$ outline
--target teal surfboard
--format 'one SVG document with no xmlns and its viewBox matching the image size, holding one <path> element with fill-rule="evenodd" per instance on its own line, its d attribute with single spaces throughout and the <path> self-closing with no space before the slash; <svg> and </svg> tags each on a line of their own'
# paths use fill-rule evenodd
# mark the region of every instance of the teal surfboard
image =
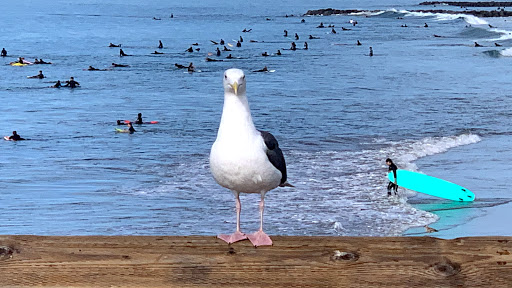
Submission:
<svg viewBox="0 0 512 288">
<path fill-rule="evenodd" d="M 475 195 L 470 190 L 458 185 L 438 178 L 415 172 L 404 170 L 397 170 L 397 185 L 404 188 L 429 195 L 451 200 L 456 201 L 474 201 Z M 394 176 L 392 171 L 387 175 L 390 181 L 394 182 Z"/>
</svg>

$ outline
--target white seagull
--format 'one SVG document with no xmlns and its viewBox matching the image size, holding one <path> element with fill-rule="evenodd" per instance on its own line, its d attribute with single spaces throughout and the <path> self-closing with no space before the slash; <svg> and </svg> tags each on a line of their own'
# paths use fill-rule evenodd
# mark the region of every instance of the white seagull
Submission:
<svg viewBox="0 0 512 288">
<path fill-rule="evenodd" d="M 273 135 L 267 132 L 257 130 L 253 123 L 246 93 L 246 80 L 243 71 L 239 69 L 227 69 L 224 74 L 223 84 L 225 93 L 223 111 L 216 140 L 212 146 L 210 156 L 210 168 L 214 178 L 218 184 L 232 191 L 236 201 L 237 223 L 236 231 L 230 235 L 221 234 L 217 236 L 228 243 L 232 243 L 249 238 L 254 246 L 272 245 L 272 240 L 263 230 L 264 197 L 267 192 L 279 186 L 293 186 L 286 182 L 287 178 L 285 159 L 276 139 Z M 246 235 L 240 231 L 240 217 L 241 207 L 239 193 L 261 193 L 261 200 L 259 205 L 260 213 L 260 230 L 254 233 Z"/>
</svg>

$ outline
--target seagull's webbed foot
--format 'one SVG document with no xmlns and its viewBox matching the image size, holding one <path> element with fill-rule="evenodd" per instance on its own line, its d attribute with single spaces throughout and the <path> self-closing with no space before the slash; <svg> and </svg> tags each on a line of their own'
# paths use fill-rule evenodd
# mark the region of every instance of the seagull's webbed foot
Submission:
<svg viewBox="0 0 512 288">
<path fill-rule="evenodd" d="M 273 243 L 269 236 L 264 232 L 261 230 L 260 230 L 256 232 L 247 236 L 248 238 L 255 247 L 260 246 L 269 246 Z"/>
<path fill-rule="evenodd" d="M 222 234 L 221 234 L 216 237 L 228 243 L 229 244 L 244 240 L 249 238 L 243 233 L 239 231 L 237 231 L 230 235 Z"/>
</svg>

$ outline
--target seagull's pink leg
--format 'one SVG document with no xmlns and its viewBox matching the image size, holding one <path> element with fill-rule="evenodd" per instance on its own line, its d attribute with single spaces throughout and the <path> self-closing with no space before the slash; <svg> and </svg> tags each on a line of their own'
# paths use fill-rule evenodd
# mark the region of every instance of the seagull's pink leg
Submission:
<svg viewBox="0 0 512 288">
<path fill-rule="evenodd" d="M 247 239 L 246 235 L 240 231 L 240 221 L 241 205 L 238 192 L 235 192 L 236 203 L 237 221 L 237 226 L 236 231 L 232 234 L 231 235 L 221 234 L 217 236 L 220 239 L 228 243 L 229 244 L 237 242 L 243 240 Z"/>
<path fill-rule="evenodd" d="M 265 193 L 261 193 L 261 200 L 259 205 L 260 211 L 260 227 L 259 231 L 256 232 L 247 236 L 253 245 L 257 247 L 258 246 L 272 245 L 272 241 L 268 235 L 264 232 L 263 231 L 263 221 L 264 203 L 264 199 Z"/>
</svg>

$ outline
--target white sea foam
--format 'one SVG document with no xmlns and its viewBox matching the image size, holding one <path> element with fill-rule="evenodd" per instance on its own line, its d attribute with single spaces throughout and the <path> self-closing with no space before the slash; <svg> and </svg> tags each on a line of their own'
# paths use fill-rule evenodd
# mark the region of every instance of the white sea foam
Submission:
<svg viewBox="0 0 512 288">
<path fill-rule="evenodd" d="M 426 225 L 436 221 L 438 217 L 431 213 L 417 209 L 407 203 L 407 197 L 413 196 L 401 190 L 398 197 L 387 197 L 387 167 L 384 162 L 387 157 L 392 158 L 401 169 L 418 170 L 413 162 L 422 157 L 445 152 L 451 148 L 479 142 L 481 137 L 473 134 L 445 137 L 430 137 L 419 140 L 409 140 L 397 142 L 391 142 L 384 139 L 376 139 L 368 146 L 379 147 L 360 151 L 285 151 L 290 183 L 294 184 L 295 188 L 280 188 L 268 193 L 265 214 L 270 223 L 267 228 L 271 234 L 292 235 L 350 235 L 383 236 L 401 235 L 408 228 Z M 173 167 L 169 173 L 181 181 L 166 183 L 164 188 L 156 189 L 155 193 L 161 194 L 163 190 L 168 191 L 178 200 L 189 201 L 186 220 L 191 219 L 204 225 L 187 224 L 185 232 L 180 225 L 181 233 L 194 234 L 209 234 L 231 229 L 235 223 L 233 215 L 234 200 L 232 193 L 214 183 L 204 158 L 200 163 L 187 163 L 186 167 Z M 250 231 L 258 228 L 258 195 L 247 195 L 242 195 L 243 219 L 245 229 Z M 176 193 L 184 195 L 176 197 Z"/>
<path fill-rule="evenodd" d="M 502 36 L 498 38 L 494 39 L 489 40 L 491 41 L 502 41 L 512 39 L 512 31 L 505 30 L 501 29 L 491 29 L 491 31 L 496 32 L 502 34 Z"/>
<path fill-rule="evenodd" d="M 512 57 L 512 48 L 508 48 L 504 50 L 503 50 L 500 52 L 502 56 L 508 57 Z"/>
</svg>

